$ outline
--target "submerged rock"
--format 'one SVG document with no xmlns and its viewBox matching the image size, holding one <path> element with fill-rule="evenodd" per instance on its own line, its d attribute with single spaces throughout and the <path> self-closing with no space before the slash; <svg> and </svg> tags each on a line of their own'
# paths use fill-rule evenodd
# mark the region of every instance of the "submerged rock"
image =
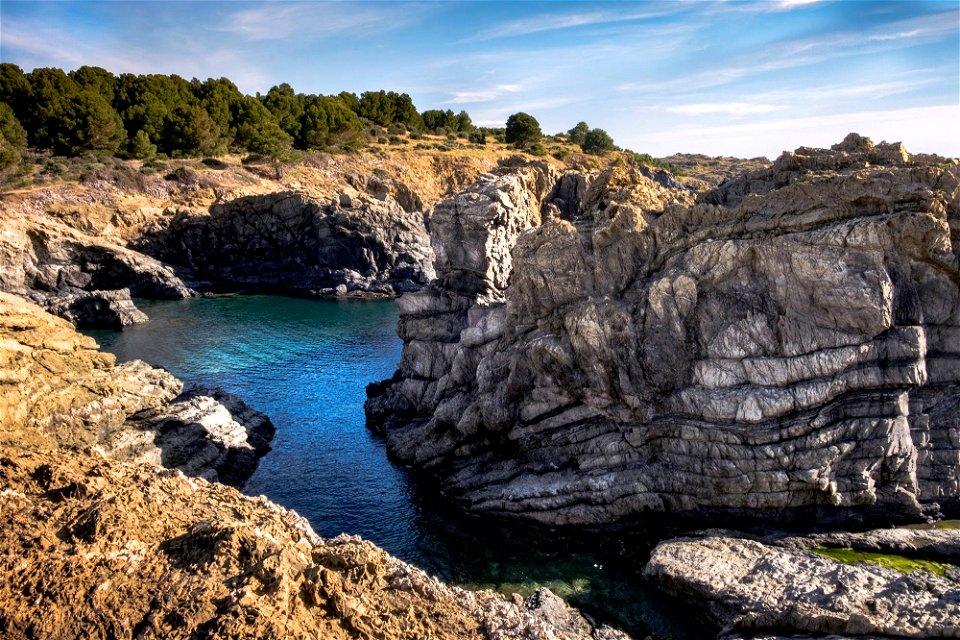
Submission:
<svg viewBox="0 0 960 640">
<path fill-rule="evenodd" d="M 563 524 L 627 522 L 650 512 L 763 518 L 816 517 L 822 523 L 853 518 L 910 519 L 960 506 L 960 334 L 960 181 L 956 164 L 910 158 L 896 146 L 850 141 L 833 150 L 802 149 L 688 203 L 692 192 L 668 188 L 622 166 L 599 176 L 557 179 L 533 167 L 504 172 L 437 206 L 432 223 L 439 276 L 426 290 L 401 298 L 398 332 L 405 345 L 395 377 L 368 389 L 367 417 L 397 459 L 436 474 L 448 494 L 473 510 Z"/>
</svg>

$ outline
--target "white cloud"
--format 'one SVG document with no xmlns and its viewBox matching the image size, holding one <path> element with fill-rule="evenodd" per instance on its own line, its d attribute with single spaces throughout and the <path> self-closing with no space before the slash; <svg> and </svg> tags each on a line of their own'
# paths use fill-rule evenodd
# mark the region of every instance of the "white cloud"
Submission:
<svg viewBox="0 0 960 640">
<path fill-rule="evenodd" d="M 664 16 L 673 11 L 634 11 L 612 12 L 600 11 L 572 14 L 548 14 L 505 22 L 492 28 L 481 31 L 467 38 L 461 42 L 471 42 L 513 37 L 577 27 L 618 23 L 630 21 L 640 21 L 646 19 Z"/>
<path fill-rule="evenodd" d="M 394 4 L 378 5 L 374 8 L 367 8 L 361 5 L 332 2 L 296 2 L 292 3 L 266 3 L 256 8 L 239 10 L 227 16 L 223 25 L 210 28 L 215 31 L 227 32 L 251 41 L 272 40 L 284 40 L 295 36 L 317 38 L 338 35 L 353 35 L 368 34 L 393 30 L 413 20 L 419 12 L 419 6 Z"/>
<path fill-rule="evenodd" d="M 521 85 L 517 84 L 501 84 L 485 89 L 453 92 L 453 97 L 445 104 L 471 104 L 495 101 L 507 94 L 521 92 Z"/>
<path fill-rule="evenodd" d="M 685 115 L 698 116 L 709 114 L 727 114 L 739 116 L 762 114 L 785 109 L 785 106 L 766 104 L 753 104 L 742 102 L 730 102 L 726 103 L 705 103 L 678 105 L 667 107 L 666 111 Z"/>
</svg>

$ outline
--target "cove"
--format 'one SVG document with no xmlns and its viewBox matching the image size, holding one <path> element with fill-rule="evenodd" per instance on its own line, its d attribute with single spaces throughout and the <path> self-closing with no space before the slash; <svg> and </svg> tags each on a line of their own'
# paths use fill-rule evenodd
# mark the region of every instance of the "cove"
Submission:
<svg viewBox="0 0 960 640">
<path fill-rule="evenodd" d="M 262 495 L 305 516 L 320 536 L 331 537 L 344 533 L 360 536 L 448 582 L 471 588 L 489 588 L 526 595 L 544 585 L 594 617 L 615 624 L 638 639 L 683 640 L 706 637 L 704 628 L 646 586 L 639 574 L 656 537 L 643 533 L 598 534 L 562 533 L 540 527 L 499 522 L 465 515 L 388 459 L 383 442 L 365 427 L 363 408 L 366 384 L 389 377 L 396 368 L 402 345 L 396 336 L 397 308 L 393 301 L 330 301 L 271 296 L 225 296 L 174 301 L 136 301 L 151 322 L 117 331 L 85 331 L 121 361 L 140 359 L 170 371 L 185 382 L 222 387 L 268 415 L 278 429 L 271 448 L 243 490 L 250 495 Z"/>
</svg>

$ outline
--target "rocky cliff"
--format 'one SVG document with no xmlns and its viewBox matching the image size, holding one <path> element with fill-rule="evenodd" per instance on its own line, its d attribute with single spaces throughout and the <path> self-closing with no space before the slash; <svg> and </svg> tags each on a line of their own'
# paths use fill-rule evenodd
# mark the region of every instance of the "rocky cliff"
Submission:
<svg viewBox="0 0 960 640">
<path fill-rule="evenodd" d="M 392 295 L 418 289 L 434 277 L 432 252 L 419 199 L 408 191 L 403 193 L 409 210 L 403 208 L 382 183 L 382 191 L 363 183 L 377 195 L 341 193 L 325 201 L 292 192 L 242 197 L 212 206 L 208 215 L 176 216 L 162 233 L 139 240 L 137 247 L 168 262 L 188 269 L 197 277 L 228 287 L 331 295 L 348 293 Z"/>
<path fill-rule="evenodd" d="M 448 493 L 472 510 L 563 524 L 626 522 L 652 512 L 780 517 L 817 513 L 827 520 L 876 515 L 887 521 L 957 508 L 960 490 L 960 272 L 960 181 L 956 161 L 909 155 L 899 144 L 877 144 L 853 134 L 830 150 L 802 148 L 690 201 L 690 194 L 622 166 L 598 175 L 555 175 L 536 167 L 503 171 L 435 207 L 431 225 L 438 277 L 427 289 L 400 298 L 402 359 L 393 379 L 370 386 L 367 414 L 396 458 L 437 475 Z"/>
<path fill-rule="evenodd" d="M 273 432 L 267 419 L 221 391 L 197 389 L 181 394 L 181 384 L 167 373 L 137 361 L 120 365 L 65 321 L 16 296 L 0 293 L 0 577 L 0 636 L 14 640 L 33 638 L 382 638 L 582 640 L 626 640 L 626 635 L 595 625 L 544 589 L 525 600 L 487 592 L 468 592 L 445 585 L 358 538 L 319 539 L 304 519 L 262 498 L 250 498 L 217 481 L 240 482 L 251 469 L 250 461 L 263 451 Z"/>
</svg>

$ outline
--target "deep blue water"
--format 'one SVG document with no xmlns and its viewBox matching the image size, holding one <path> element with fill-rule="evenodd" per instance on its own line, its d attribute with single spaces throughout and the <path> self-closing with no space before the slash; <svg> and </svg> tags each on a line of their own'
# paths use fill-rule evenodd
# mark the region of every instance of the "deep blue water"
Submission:
<svg viewBox="0 0 960 640">
<path fill-rule="evenodd" d="M 664 640 L 684 640 L 704 637 L 702 628 L 694 627 L 642 583 L 640 570 L 654 539 L 643 533 L 608 535 L 563 534 L 544 528 L 501 523 L 464 515 L 388 460 L 383 442 L 365 427 L 363 409 L 366 383 L 391 376 L 398 361 L 402 345 L 395 333 L 397 311 L 394 301 L 322 301 L 272 296 L 230 296 L 170 302 L 137 301 L 152 321 L 120 331 L 87 331 L 122 361 L 138 358 L 168 370 L 184 381 L 222 387 L 268 415 L 278 429 L 271 448 L 243 490 L 250 495 L 262 494 L 306 517 L 320 536 L 331 537 L 344 532 L 367 538 L 393 554 L 451 582 L 471 587 L 486 587 L 525 594 L 544 584 L 576 605 L 642 638 L 649 633 Z"/>
</svg>

